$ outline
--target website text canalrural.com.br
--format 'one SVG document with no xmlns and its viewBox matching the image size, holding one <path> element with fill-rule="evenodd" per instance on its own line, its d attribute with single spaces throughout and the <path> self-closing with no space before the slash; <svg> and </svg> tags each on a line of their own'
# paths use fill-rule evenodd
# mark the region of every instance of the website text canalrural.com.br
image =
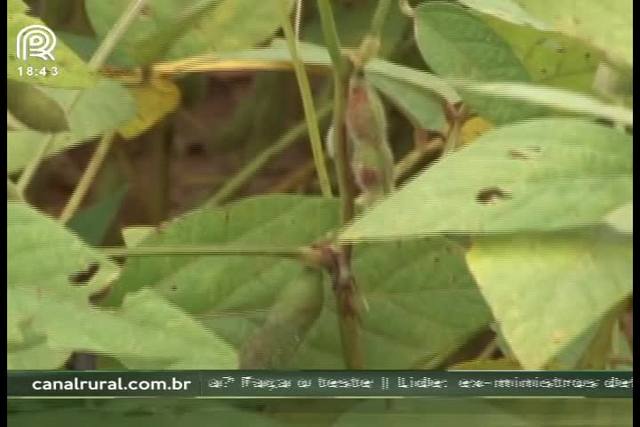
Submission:
<svg viewBox="0 0 640 427">
<path fill-rule="evenodd" d="M 182 380 L 172 377 L 171 380 L 124 380 L 120 378 L 109 380 L 89 380 L 76 378 L 63 380 L 34 380 L 31 384 L 33 391 L 180 391 L 187 390 L 193 381 L 189 380 Z"/>
</svg>

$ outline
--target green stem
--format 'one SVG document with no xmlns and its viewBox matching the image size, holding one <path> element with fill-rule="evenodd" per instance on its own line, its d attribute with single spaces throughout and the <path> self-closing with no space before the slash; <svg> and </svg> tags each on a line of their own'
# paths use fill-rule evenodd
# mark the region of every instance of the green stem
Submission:
<svg viewBox="0 0 640 427">
<path fill-rule="evenodd" d="M 371 36 L 379 39 L 381 35 L 384 24 L 388 15 L 392 0 L 379 0 L 373 17 L 369 33 Z"/>
<path fill-rule="evenodd" d="M 106 36 L 89 61 L 88 68 L 91 71 L 98 71 L 104 64 L 116 46 L 148 0 L 132 0 L 128 6 Z M 52 134 L 47 138 L 34 158 L 26 167 L 21 175 L 17 185 L 20 192 L 24 195 L 32 180 L 35 174 L 53 145 L 56 135 Z M 78 90 L 67 105 L 65 109 L 66 115 L 69 115 L 81 95 L 82 91 Z"/>
<path fill-rule="evenodd" d="M 307 123 L 311 147 L 322 194 L 326 197 L 332 197 L 331 187 L 328 173 L 324 159 L 324 155 L 322 145 L 322 140 L 318 126 L 318 120 L 314 105 L 310 84 L 302 61 L 299 55 L 297 43 L 295 39 L 295 35 L 289 17 L 288 0 L 275 0 L 280 2 L 280 6 L 281 24 L 284 32 L 301 95 L 305 116 Z"/>
<path fill-rule="evenodd" d="M 341 206 L 341 220 L 343 225 L 349 222 L 353 218 L 354 210 L 355 191 L 350 166 L 348 141 L 345 136 L 345 117 L 347 94 L 347 79 L 351 69 L 351 65 L 341 54 L 340 42 L 329 0 L 318 0 L 318 8 L 320 15 L 324 37 L 333 65 L 334 100 L 333 119 L 333 145 L 335 149 L 335 165 L 340 194 Z M 351 271 L 351 245 L 341 245 L 336 254 L 333 274 L 338 313 L 338 322 L 344 359 L 346 367 L 350 369 L 362 369 L 364 365 L 363 349 L 361 344 L 360 317 L 359 305 L 355 303 L 359 298 L 357 287 Z"/>
<path fill-rule="evenodd" d="M 103 136 L 95 150 L 73 193 L 64 208 L 59 218 L 62 223 L 68 222 L 77 211 L 89 190 L 94 180 L 101 168 L 109 152 L 115 137 L 114 133 L 108 133 Z"/>
<path fill-rule="evenodd" d="M 369 61 L 377 56 L 380 49 L 381 41 L 381 35 L 391 4 L 391 0 L 379 0 L 373 16 L 369 31 L 363 38 L 357 53 L 352 59 L 353 64 L 356 69 L 362 70 Z"/>
<path fill-rule="evenodd" d="M 307 124 L 305 120 L 288 131 L 273 144 L 268 147 L 255 157 L 234 176 L 206 203 L 210 206 L 219 205 L 228 199 L 235 193 L 271 159 L 301 137 L 307 130 Z M 328 115 L 331 110 L 331 106 L 326 105 L 318 110 L 318 117 L 321 119 Z"/>
<path fill-rule="evenodd" d="M 249 247 L 245 246 L 219 245 L 183 245 L 179 246 L 162 246 L 154 247 L 150 246 L 130 247 L 104 247 L 98 248 L 105 256 L 114 257 L 139 257 L 162 256 L 266 256 L 293 259 L 297 260 L 311 267 L 318 268 L 324 268 L 327 263 L 326 256 L 323 250 L 318 248 L 309 246 L 297 247 L 277 247 L 271 246 L 263 247 L 257 246 Z"/>
<path fill-rule="evenodd" d="M 330 2 L 329 0 L 318 0 L 318 8 L 320 15 L 324 37 L 333 65 L 334 103 L 332 124 L 334 128 L 333 137 L 333 145 L 335 149 L 335 166 L 341 202 L 341 216 L 342 224 L 345 224 L 351 220 L 354 214 L 354 206 L 355 192 L 349 164 L 349 150 L 345 134 L 345 118 L 347 77 L 349 73 L 350 64 L 342 54 L 338 35 Z"/>
<path fill-rule="evenodd" d="M 346 69 L 345 71 L 346 61 L 341 52 L 341 47 L 333 14 L 330 0 L 318 0 L 318 9 L 320 16 L 322 27 L 324 40 L 326 45 L 334 67 L 334 74 L 336 71 L 341 75 L 346 75 Z"/>
<path fill-rule="evenodd" d="M 185 245 L 181 246 L 142 247 L 105 247 L 99 248 L 106 256 L 123 257 L 158 256 L 175 256 L 180 255 L 193 256 L 214 255 L 225 256 L 234 255 L 261 256 L 298 257 L 303 251 L 299 248 L 258 247 L 236 247 L 225 245 Z"/>
<path fill-rule="evenodd" d="M 108 58 L 115 48 L 117 44 L 125 34 L 134 21 L 138 16 L 141 10 L 146 4 L 148 0 L 132 0 L 128 6 L 107 34 L 102 42 L 93 55 L 88 64 L 89 69 L 93 71 L 99 70 L 105 63 Z"/>
<path fill-rule="evenodd" d="M 415 12 L 408 0 L 399 0 L 399 7 L 402 13 L 408 17 L 410 18 L 414 18 L 415 16 Z"/>
</svg>

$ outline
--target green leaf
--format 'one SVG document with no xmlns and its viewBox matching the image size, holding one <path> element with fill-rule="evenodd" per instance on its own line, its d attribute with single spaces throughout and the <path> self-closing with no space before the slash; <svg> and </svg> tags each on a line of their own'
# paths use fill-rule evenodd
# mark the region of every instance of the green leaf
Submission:
<svg viewBox="0 0 640 427">
<path fill-rule="evenodd" d="M 479 94 L 489 97 L 524 101 L 529 104 L 544 105 L 557 110 L 580 114 L 607 119 L 620 124 L 633 126 L 633 110 L 622 106 L 605 103 L 594 97 L 587 95 L 562 89 L 523 83 L 512 83 L 506 82 L 484 83 L 465 81 L 451 82 L 455 86 L 462 88 L 468 92 Z"/>
<path fill-rule="evenodd" d="M 129 259 L 118 282 L 113 286 L 109 302 L 117 304 L 126 293 L 146 286 L 155 288 L 172 301 L 192 313 L 239 308 L 235 304 L 263 309 L 265 302 L 269 304 L 286 283 L 282 281 L 295 278 L 303 269 L 299 262 L 267 256 L 257 257 L 241 256 L 159 256 Z M 254 197 L 217 209 L 201 208 L 171 221 L 136 246 L 218 245 L 227 244 L 253 246 L 289 247 L 294 248 L 312 243 L 337 225 L 337 201 L 311 197 L 275 195 Z"/>
<path fill-rule="evenodd" d="M 631 68 L 619 67 L 615 67 L 602 61 L 596 71 L 593 81 L 593 88 L 595 92 L 616 104 L 621 104 L 631 108 L 633 105 L 633 72 Z"/>
<path fill-rule="evenodd" d="M 7 181 L 7 190 L 8 200 L 19 200 L 21 199 L 21 195 L 20 191 L 12 180 L 8 178 Z"/>
<path fill-rule="evenodd" d="M 142 287 L 151 287 L 177 306 L 192 314 L 209 329 L 224 337 L 239 350 L 268 317 L 272 323 L 280 323 L 278 313 L 269 314 L 274 305 L 283 304 L 291 298 L 291 293 L 282 293 L 299 283 L 305 268 L 299 261 L 268 256 L 241 256 L 159 256 L 128 259 L 119 282 L 115 282 L 106 304 L 117 306 L 126 294 Z M 336 200 L 314 197 L 274 195 L 254 197 L 216 209 L 202 208 L 175 219 L 148 237 L 136 246 L 216 245 L 227 244 L 235 246 L 259 247 L 270 246 L 295 248 L 315 241 L 337 226 L 339 213 Z M 288 329 L 280 334 L 276 346 L 282 346 L 294 334 L 306 329 L 305 323 L 313 319 L 299 319 L 293 306 L 288 318 L 293 316 L 302 321 L 301 328 Z M 269 348 L 270 353 L 277 356 L 282 348 Z"/>
<path fill-rule="evenodd" d="M 115 130 L 126 121 L 132 118 L 135 114 L 135 103 L 129 91 L 115 81 L 107 79 L 101 79 L 94 87 L 82 90 L 76 102 L 72 103 L 77 91 L 57 88 L 43 88 L 45 94 L 70 111 L 67 116 L 70 131 L 56 135 L 51 149 L 48 154 L 53 155 L 103 133 Z M 40 148 L 51 135 L 29 131 L 10 131 L 8 135 L 8 169 L 10 173 L 19 171 L 30 161 Z"/>
<path fill-rule="evenodd" d="M 425 239 L 357 247 L 354 255 L 353 268 L 356 284 L 364 296 L 368 309 L 361 313 L 362 341 L 366 369 L 435 369 L 473 335 L 486 326 L 492 318 L 465 264 L 463 248 L 443 238 Z M 340 340 L 337 328 L 338 323 L 334 298 L 329 294 L 325 299 L 323 311 L 303 342 L 291 368 L 344 369 Z"/>
<path fill-rule="evenodd" d="M 114 191 L 106 195 L 100 200 L 79 212 L 69 220 L 68 227 L 84 240 L 87 244 L 95 246 L 100 245 L 120 208 L 128 189 L 128 185 L 124 185 Z"/>
<path fill-rule="evenodd" d="M 92 293 L 104 288 L 116 275 L 117 267 L 100 253 L 86 246 L 75 236 L 53 219 L 39 212 L 25 203 L 12 201 L 7 203 L 7 232 L 9 261 L 8 268 L 8 286 L 26 287 L 36 290 L 49 291 L 77 295 L 81 298 L 86 298 Z M 70 287 L 69 275 L 85 269 L 95 262 L 100 268 L 89 283 L 79 287 Z"/>
<path fill-rule="evenodd" d="M 99 47 L 100 41 L 94 37 L 56 30 L 56 35 L 80 57 L 83 61 L 88 62 Z M 125 53 L 116 48 L 109 58 L 105 65 L 123 68 L 131 67 L 134 65 Z"/>
<path fill-rule="evenodd" d="M 99 309 L 89 304 L 89 296 L 105 288 L 117 275 L 118 268 L 99 253 L 85 245 L 61 225 L 22 203 L 10 202 L 8 206 L 8 260 L 8 294 L 12 303 L 9 307 L 8 322 L 10 353 L 9 368 L 14 370 L 16 365 L 25 368 L 58 368 L 63 355 L 67 356 L 73 351 L 85 351 L 114 355 L 122 360 L 130 368 L 235 368 L 237 363 L 235 354 L 225 342 L 205 329 L 192 318 L 150 290 L 144 290 L 126 297 L 123 305 L 116 310 Z M 87 283 L 79 283 L 73 277 L 91 265 L 97 265 L 97 270 Z"/>
<path fill-rule="evenodd" d="M 30 128 L 38 131 L 54 133 L 64 131 L 68 129 L 68 125 L 65 113 L 58 103 L 53 100 L 37 87 L 27 83 L 7 79 L 7 106 L 11 113 L 22 123 Z"/>
<path fill-rule="evenodd" d="M 519 26 L 530 26 L 534 28 L 543 30 L 547 29 L 547 24 L 535 18 L 522 9 L 516 0 L 458 0 L 461 4 L 485 14 L 491 15 Z"/>
<path fill-rule="evenodd" d="M 423 129 L 444 131 L 446 123 L 446 119 L 443 109 L 442 101 L 430 92 L 407 81 L 395 79 L 395 80 L 383 75 L 371 73 L 367 75 L 367 80 L 379 90 L 398 108 L 407 116 L 414 126 Z"/>
<path fill-rule="evenodd" d="M 18 172 L 35 156 L 44 140 L 52 135 L 32 130 L 24 129 L 26 130 L 16 130 L 7 132 L 7 173 L 12 174 Z"/>
<path fill-rule="evenodd" d="M 482 81 L 513 81 L 530 82 L 530 77 L 520 61 L 508 44 L 480 18 L 456 5 L 439 2 L 427 2 L 415 9 L 415 36 L 420 51 L 427 64 L 439 75 L 449 78 L 464 78 Z M 470 94 L 462 94 L 464 99 L 481 115 L 496 123 L 504 123 L 544 114 L 542 109 L 499 100 L 488 99 Z"/>
<path fill-rule="evenodd" d="M 125 243 L 127 247 L 132 247 L 136 246 L 140 243 L 147 237 L 153 233 L 156 227 L 148 226 L 131 226 L 129 227 L 122 228 L 122 236 Z"/>
<path fill-rule="evenodd" d="M 170 25 L 162 26 L 140 41 L 132 53 L 141 65 L 148 65 L 156 59 L 165 57 L 173 45 L 187 32 L 200 24 L 201 19 L 211 12 L 220 2 L 220 0 L 201 0 L 194 3 L 184 10 L 178 18 Z"/>
<path fill-rule="evenodd" d="M 343 364 L 333 296 L 326 280 L 323 300 L 314 302 L 313 297 L 318 295 L 318 288 L 300 289 L 305 268 L 297 262 L 269 257 L 241 256 L 132 257 L 126 264 L 121 278 L 114 286 L 108 304 L 117 304 L 125 294 L 142 286 L 152 287 L 173 303 L 191 313 L 206 326 L 248 352 L 264 344 L 257 331 L 268 332 L 277 340 L 264 349 L 271 355 L 269 366 L 303 368 L 342 368 Z M 406 368 L 414 365 L 435 366 L 489 321 L 489 312 L 478 292 L 466 267 L 462 250 L 444 240 L 391 244 L 356 250 L 354 268 L 359 287 L 364 290 L 370 310 L 362 315 L 368 367 Z M 197 210 L 169 223 L 138 246 L 213 244 L 299 246 L 320 239 L 339 222 L 337 201 L 314 197 L 286 196 L 260 196 L 234 203 L 225 208 Z M 443 309 L 450 298 L 456 298 L 456 308 Z M 322 312 L 316 321 L 314 313 L 320 305 Z M 295 345 L 299 345 L 297 353 L 290 354 Z M 286 325 L 274 332 L 274 325 Z"/>
<path fill-rule="evenodd" d="M 633 61 L 632 56 L 632 43 L 633 27 L 632 23 L 633 7 L 633 0 L 613 0 L 605 2 L 578 2 L 571 0 L 517 0 L 521 7 L 534 17 L 547 23 L 552 28 L 566 34 L 580 38 L 603 50 L 611 59 L 631 65 Z"/>
<path fill-rule="evenodd" d="M 17 35 L 24 28 L 31 25 L 43 25 L 41 20 L 22 14 L 16 13 L 8 15 L 8 27 L 7 50 L 8 54 L 7 67 L 7 77 L 14 80 L 53 87 L 68 88 L 77 88 L 92 87 L 96 82 L 96 75 L 88 70 L 87 64 L 80 59 L 72 50 L 59 40 L 52 51 L 54 61 L 31 56 L 25 60 L 17 58 Z M 31 67 L 35 71 L 31 77 L 27 74 L 27 67 Z M 52 67 L 57 67 L 58 71 L 57 76 L 51 73 Z M 45 77 L 39 73 L 44 67 L 48 70 Z M 19 71 L 22 66 L 22 73 Z"/>
<path fill-rule="evenodd" d="M 400 84 L 415 86 L 438 96 L 450 103 L 458 102 L 460 97 L 447 81 L 433 74 L 396 64 L 380 59 L 373 59 L 364 67 L 369 78 L 378 76 L 386 81 L 391 80 Z M 280 62 L 284 61 L 290 63 L 291 59 L 289 52 L 283 40 L 274 40 L 271 47 L 219 54 L 210 58 L 212 62 L 223 60 L 256 61 Z M 323 47 L 307 43 L 300 43 L 299 48 L 300 58 L 306 65 L 326 67 L 328 73 L 328 68 L 332 64 L 327 50 Z M 203 57 L 201 61 L 206 62 L 207 57 Z M 377 89 L 383 90 L 383 87 Z"/>
<path fill-rule="evenodd" d="M 7 11 L 9 15 L 14 14 L 24 14 L 28 11 L 28 6 L 21 0 L 8 0 L 7 7 Z"/>
<path fill-rule="evenodd" d="M 135 102 L 128 90 L 115 80 L 101 79 L 95 87 L 83 90 L 75 103 L 71 101 L 76 97 L 76 91 L 70 90 L 49 88 L 45 91 L 60 103 L 70 109 L 69 120 L 71 138 L 70 145 L 86 139 L 95 137 L 105 132 L 113 130 L 121 124 L 135 115 Z"/>
<path fill-rule="evenodd" d="M 571 234 L 540 234 L 477 238 L 467 256 L 469 266 L 507 341 L 516 357 L 525 369 L 541 369 L 572 342 L 632 292 L 632 251 L 631 242 L 628 238 L 595 231 Z"/>
<path fill-rule="evenodd" d="M 13 302 L 8 307 L 8 344 L 13 345 L 19 357 L 9 358 L 25 366 L 30 366 L 30 360 L 22 357 L 34 356 L 34 367 L 43 368 L 54 368 L 59 366 L 62 350 L 49 354 L 42 348 L 32 348 L 43 344 L 43 332 L 34 327 L 34 319 L 40 315 L 40 306 L 48 306 L 48 298 L 56 294 L 66 297 L 87 301 L 90 294 L 105 287 L 116 275 L 118 269 L 107 258 L 85 246 L 52 219 L 43 215 L 23 202 L 10 201 L 7 206 L 8 272 L 8 298 Z M 90 265 L 96 263 L 99 267 L 97 272 L 84 286 L 72 287 L 69 276 L 85 269 Z"/>
<path fill-rule="evenodd" d="M 324 290 L 323 272 L 310 269 L 301 273 L 299 277 L 287 284 L 277 298 L 264 322 L 242 346 L 240 369 L 262 369 L 277 368 L 289 363 L 290 359 L 295 353 L 308 330 L 318 318 L 324 302 L 323 294 Z"/>
<path fill-rule="evenodd" d="M 257 2 L 249 0 L 218 0 L 215 8 L 199 17 L 197 25 L 193 25 L 180 37 L 176 37 L 167 54 L 158 59 L 175 60 L 209 51 L 226 51 L 250 48 L 264 41 L 274 34 L 279 27 L 279 6 L 276 1 Z M 149 41 L 152 37 L 164 39 L 164 32 L 174 34 L 176 30 L 187 29 L 175 24 L 181 19 L 185 20 L 185 10 L 196 10 L 198 6 L 210 2 L 192 1 L 186 4 L 169 0 L 155 0 L 150 2 L 141 15 L 127 32 L 118 49 L 126 53 L 133 63 L 146 62 L 151 58 L 141 57 L 135 52 L 142 44 Z M 118 0 L 106 2 L 98 0 L 88 0 L 86 4 L 87 12 L 96 33 L 103 38 L 128 4 L 128 0 Z"/>
<path fill-rule="evenodd" d="M 364 239 L 393 239 L 439 233 L 489 233 L 527 231 L 548 231 L 600 223 L 607 212 L 632 198 L 632 145 L 630 136 L 611 128 L 576 119 L 537 119 L 496 129 L 481 136 L 471 145 L 443 158 L 371 210 L 346 229 L 341 236 L 342 241 L 358 241 Z"/>
<path fill-rule="evenodd" d="M 611 226 L 615 229 L 621 232 L 629 234 L 633 234 L 633 202 L 624 205 L 611 211 L 606 217 L 606 223 Z"/>
<path fill-rule="evenodd" d="M 353 47 L 358 46 L 362 39 L 369 30 L 377 2 L 372 1 L 368 2 L 332 2 L 332 10 L 341 45 L 347 47 Z M 392 53 L 395 47 L 401 42 L 410 21 L 401 11 L 396 2 L 390 6 L 381 35 L 381 45 L 380 50 L 382 56 Z M 309 18 L 305 17 L 301 31 L 301 39 L 306 42 L 324 45 L 324 35 L 322 29 L 322 24 L 318 13 L 309 14 Z M 305 9 L 314 7 L 313 2 L 303 4 Z"/>
<path fill-rule="evenodd" d="M 572 38 L 560 33 L 549 31 L 542 31 L 526 26 L 519 26 L 493 18 L 487 17 L 484 21 L 509 44 L 526 69 L 533 82 L 551 86 L 589 93 L 594 92 L 592 87 L 596 71 L 604 56 L 600 51 L 579 40 Z"/>
</svg>

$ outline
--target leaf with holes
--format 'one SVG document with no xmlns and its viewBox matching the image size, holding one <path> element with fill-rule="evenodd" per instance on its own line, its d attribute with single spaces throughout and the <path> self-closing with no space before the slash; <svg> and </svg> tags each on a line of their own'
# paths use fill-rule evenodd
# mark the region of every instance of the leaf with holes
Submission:
<svg viewBox="0 0 640 427">
<path fill-rule="evenodd" d="M 575 340 L 603 317 L 611 309 L 632 293 L 632 247 L 630 238 L 602 231 L 588 230 L 583 232 L 552 234 L 522 234 L 511 236 L 476 238 L 467 257 L 469 266 L 507 341 L 514 354 L 525 369 L 541 369 Z"/>
<path fill-rule="evenodd" d="M 559 33 L 550 31 L 543 31 L 524 26 L 519 26 L 486 16 L 485 22 L 509 44 L 528 72 L 533 82 L 551 86 L 589 93 L 593 92 L 592 87 L 595 74 L 599 64 L 603 59 L 603 53 L 581 41 Z"/>
<path fill-rule="evenodd" d="M 38 361 L 37 368 L 49 363 L 53 369 L 60 360 L 60 354 L 51 354 L 49 359 L 46 352 L 38 351 L 31 347 L 41 344 L 44 338 L 41 332 L 33 330 L 32 323 L 39 314 L 39 306 L 46 302 L 48 295 L 56 293 L 69 298 L 87 301 L 90 294 L 105 287 L 117 274 L 117 267 L 96 251 L 91 250 L 51 218 L 47 217 L 24 203 L 12 201 L 7 204 L 8 275 L 8 298 L 13 302 L 8 307 L 8 345 L 16 351 L 26 351 L 22 355 L 26 357 L 31 353 Z M 86 269 L 94 263 L 100 266 L 98 271 L 85 286 L 72 286 L 69 276 Z M 28 359 L 21 362 L 28 365 Z"/>
<path fill-rule="evenodd" d="M 530 76 L 509 45 L 478 16 L 456 5 L 440 2 L 427 2 L 415 9 L 415 36 L 420 52 L 426 62 L 438 75 L 449 78 L 462 78 L 483 81 L 510 81 L 531 82 Z M 544 114 L 544 109 L 501 100 L 490 99 L 472 94 L 461 93 L 464 99 L 481 115 L 498 124 L 524 119 Z"/>
<path fill-rule="evenodd" d="M 295 286 L 304 283 L 304 267 L 293 261 L 261 256 L 182 256 L 129 259 L 119 282 L 115 284 L 108 304 L 118 304 L 125 294 L 143 286 L 151 287 L 193 315 L 202 323 L 240 348 L 245 347 L 247 362 L 256 362 L 256 345 L 261 356 L 269 355 L 268 366 L 282 368 L 343 368 L 342 351 L 336 328 L 335 302 L 326 277 L 324 298 L 314 305 L 306 298 L 321 295 L 314 286 L 305 291 Z M 415 365 L 436 366 L 475 332 L 488 323 L 489 313 L 465 265 L 462 248 L 441 239 L 385 245 L 357 249 L 354 269 L 359 285 L 364 291 L 370 310 L 363 314 L 368 367 L 408 368 Z M 212 244 L 298 246 L 323 238 L 339 222 L 337 201 L 313 197 L 289 196 L 260 196 L 234 203 L 225 208 L 196 210 L 167 224 L 137 246 Z M 276 342 L 267 343 L 256 333 L 261 330 L 273 335 L 272 326 L 281 324 L 287 318 L 287 328 L 278 332 Z M 455 310 L 445 304 L 451 298 L 456 298 L 457 304 Z M 296 354 L 284 348 L 299 344 Z M 300 313 L 299 305 L 314 308 Z M 284 303 L 293 297 L 297 302 Z M 314 313 L 321 310 L 318 318 Z"/>
<path fill-rule="evenodd" d="M 305 268 L 299 261 L 270 256 L 159 256 L 129 259 L 119 281 L 115 283 L 106 304 L 118 306 L 126 295 L 143 287 L 151 287 L 171 302 L 194 316 L 207 327 L 240 348 L 266 319 L 271 308 L 280 298 L 283 290 L 294 283 L 299 283 Z M 151 234 L 135 246 L 225 245 L 255 247 L 287 247 L 294 248 L 311 243 L 322 238 L 338 225 L 339 210 L 336 200 L 315 197 L 273 195 L 254 197 L 220 208 L 201 208 L 173 220 Z M 313 322 L 309 319 L 299 319 L 303 323 Z M 267 349 L 275 354 L 280 349 Z M 284 337 L 272 345 L 284 342 Z"/>
<path fill-rule="evenodd" d="M 600 223 L 609 211 L 626 202 L 632 197 L 632 145 L 630 136 L 611 128 L 576 119 L 537 119 L 496 129 L 483 135 L 471 145 L 443 158 L 353 223 L 341 235 L 342 241 L 357 241 L 365 239 L 393 239 L 443 233 L 465 233 L 478 234 L 529 231 L 550 231 Z"/>
<path fill-rule="evenodd" d="M 605 2 L 577 2 L 573 0 L 517 0 L 521 7 L 530 15 L 548 24 L 550 28 L 582 39 L 599 48 L 614 60 L 632 64 L 632 41 L 633 27 L 632 22 L 633 0 L 612 0 Z"/>
<path fill-rule="evenodd" d="M 131 368 L 191 368 L 215 368 L 226 369 L 238 367 L 235 352 L 222 340 L 203 327 L 184 312 L 150 290 L 145 290 L 129 295 L 122 306 L 115 310 L 97 308 L 89 303 L 89 297 L 104 288 L 117 276 L 118 268 L 98 252 L 90 248 L 54 220 L 36 211 L 24 203 L 10 202 L 8 206 L 8 297 L 11 302 L 8 314 L 8 369 L 57 369 L 73 351 L 86 351 L 112 355 L 118 358 Z"/>
</svg>

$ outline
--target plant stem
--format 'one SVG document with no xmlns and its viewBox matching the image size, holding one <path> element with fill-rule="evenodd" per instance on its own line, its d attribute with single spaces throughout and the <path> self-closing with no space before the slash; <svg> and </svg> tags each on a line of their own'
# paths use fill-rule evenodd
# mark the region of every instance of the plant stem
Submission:
<svg viewBox="0 0 640 427">
<path fill-rule="evenodd" d="M 105 256 L 114 257 L 139 257 L 162 256 L 266 256 L 293 259 L 297 260 L 311 267 L 318 268 L 324 267 L 327 263 L 324 251 L 320 248 L 308 246 L 302 247 L 286 247 L 264 246 L 266 247 L 254 246 L 250 247 L 244 246 L 220 245 L 183 245 L 181 246 L 160 246 L 154 247 L 150 246 L 126 247 L 104 247 L 98 248 Z"/>
<path fill-rule="evenodd" d="M 228 199 L 265 165 L 269 160 L 289 146 L 304 134 L 308 130 L 307 121 L 303 121 L 288 131 L 273 144 L 268 147 L 255 157 L 225 184 L 206 204 L 212 206 L 219 205 Z M 325 105 L 318 110 L 318 118 L 321 119 L 328 115 L 331 110 L 331 105 Z"/>
<path fill-rule="evenodd" d="M 435 152 L 435 148 L 424 145 L 418 145 L 397 162 L 394 168 L 394 183 L 397 187 L 409 172 L 417 165 L 424 160 L 427 155 Z"/>
<path fill-rule="evenodd" d="M 355 190 L 350 167 L 350 151 L 345 133 L 345 115 L 347 95 L 347 79 L 352 67 L 341 52 L 340 43 L 330 2 L 329 0 L 318 0 L 318 8 L 320 15 L 324 37 L 332 61 L 333 81 L 334 85 L 333 134 L 333 145 L 335 149 L 335 165 L 339 188 L 341 204 L 341 221 L 343 225 L 351 221 L 354 215 Z M 340 246 L 335 253 L 335 262 L 331 274 L 337 303 L 339 327 L 345 366 L 350 369 L 364 369 L 364 356 L 361 342 L 360 319 L 360 311 L 357 302 L 359 300 L 358 289 L 351 271 L 351 246 L 346 244 Z"/>
<path fill-rule="evenodd" d="M 318 8 L 320 15 L 324 37 L 333 65 L 334 103 L 332 124 L 334 128 L 333 137 L 333 142 L 335 149 L 335 165 L 341 203 L 341 216 L 342 224 L 346 224 L 352 219 L 354 212 L 354 206 L 355 192 L 349 164 L 349 150 L 345 134 L 346 80 L 350 66 L 343 56 L 340 49 L 340 43 L 331 7 L 330 0 L 318 0 Z"/>
<path fill-rule="evenodd" d="M 317 171 L 320 186 L 322 194 L 326 197 L 332 197 L 331 187 L 329 177 L 324 159 L 324 155 L 322 145 L 322 139 L 319 132 L 317 116 L 313 102 L 312 94 L 308 77 L 298 51 L 298 45 L 295 39 L 295 35 L 289 17 L 288 0 L 275 0 L 280 2 L 281 16 L 281 23 L 286 39 L 300 91 L 311 144 L 312 151 Z"/>
<path fill-rule="evenodd" d="M 106 36 L 89 61 L 88 68 L 91 71 L 97 71 L 103 66 L 117 44 L 122 38 L 141 10 L 146 4 L 147 0 L 132 0 L 128 6 Z M 17 184 L 19 191 L 24 195 L 34 176 L 50 150 L 57 135 L 53 134 L 46 139 L 34 158 L 26 167 L 22 173 Z M 67 105 L 65 109 L 65 114 L 69 115 L 81 95 L 82 91 L 78 90 Z"/>
<path fill-rule="evenodd" d="M 90 160 L 85 170 L 66 205 L 65 206 L 59 218 L 62 223 L 68 222 L 77 211 L 89 190 L 93 182 L 104 162 L 109 152 L 116 135 L 112 133 L 108 133 L 103 135 Z"/>
<path fill-rule="evenodd" d="M 393 0 L 379 0 L 374 14 L 369 32 L 371 36 L 379 39 L 381 35 L 392 1 Z"/>
</svg>

